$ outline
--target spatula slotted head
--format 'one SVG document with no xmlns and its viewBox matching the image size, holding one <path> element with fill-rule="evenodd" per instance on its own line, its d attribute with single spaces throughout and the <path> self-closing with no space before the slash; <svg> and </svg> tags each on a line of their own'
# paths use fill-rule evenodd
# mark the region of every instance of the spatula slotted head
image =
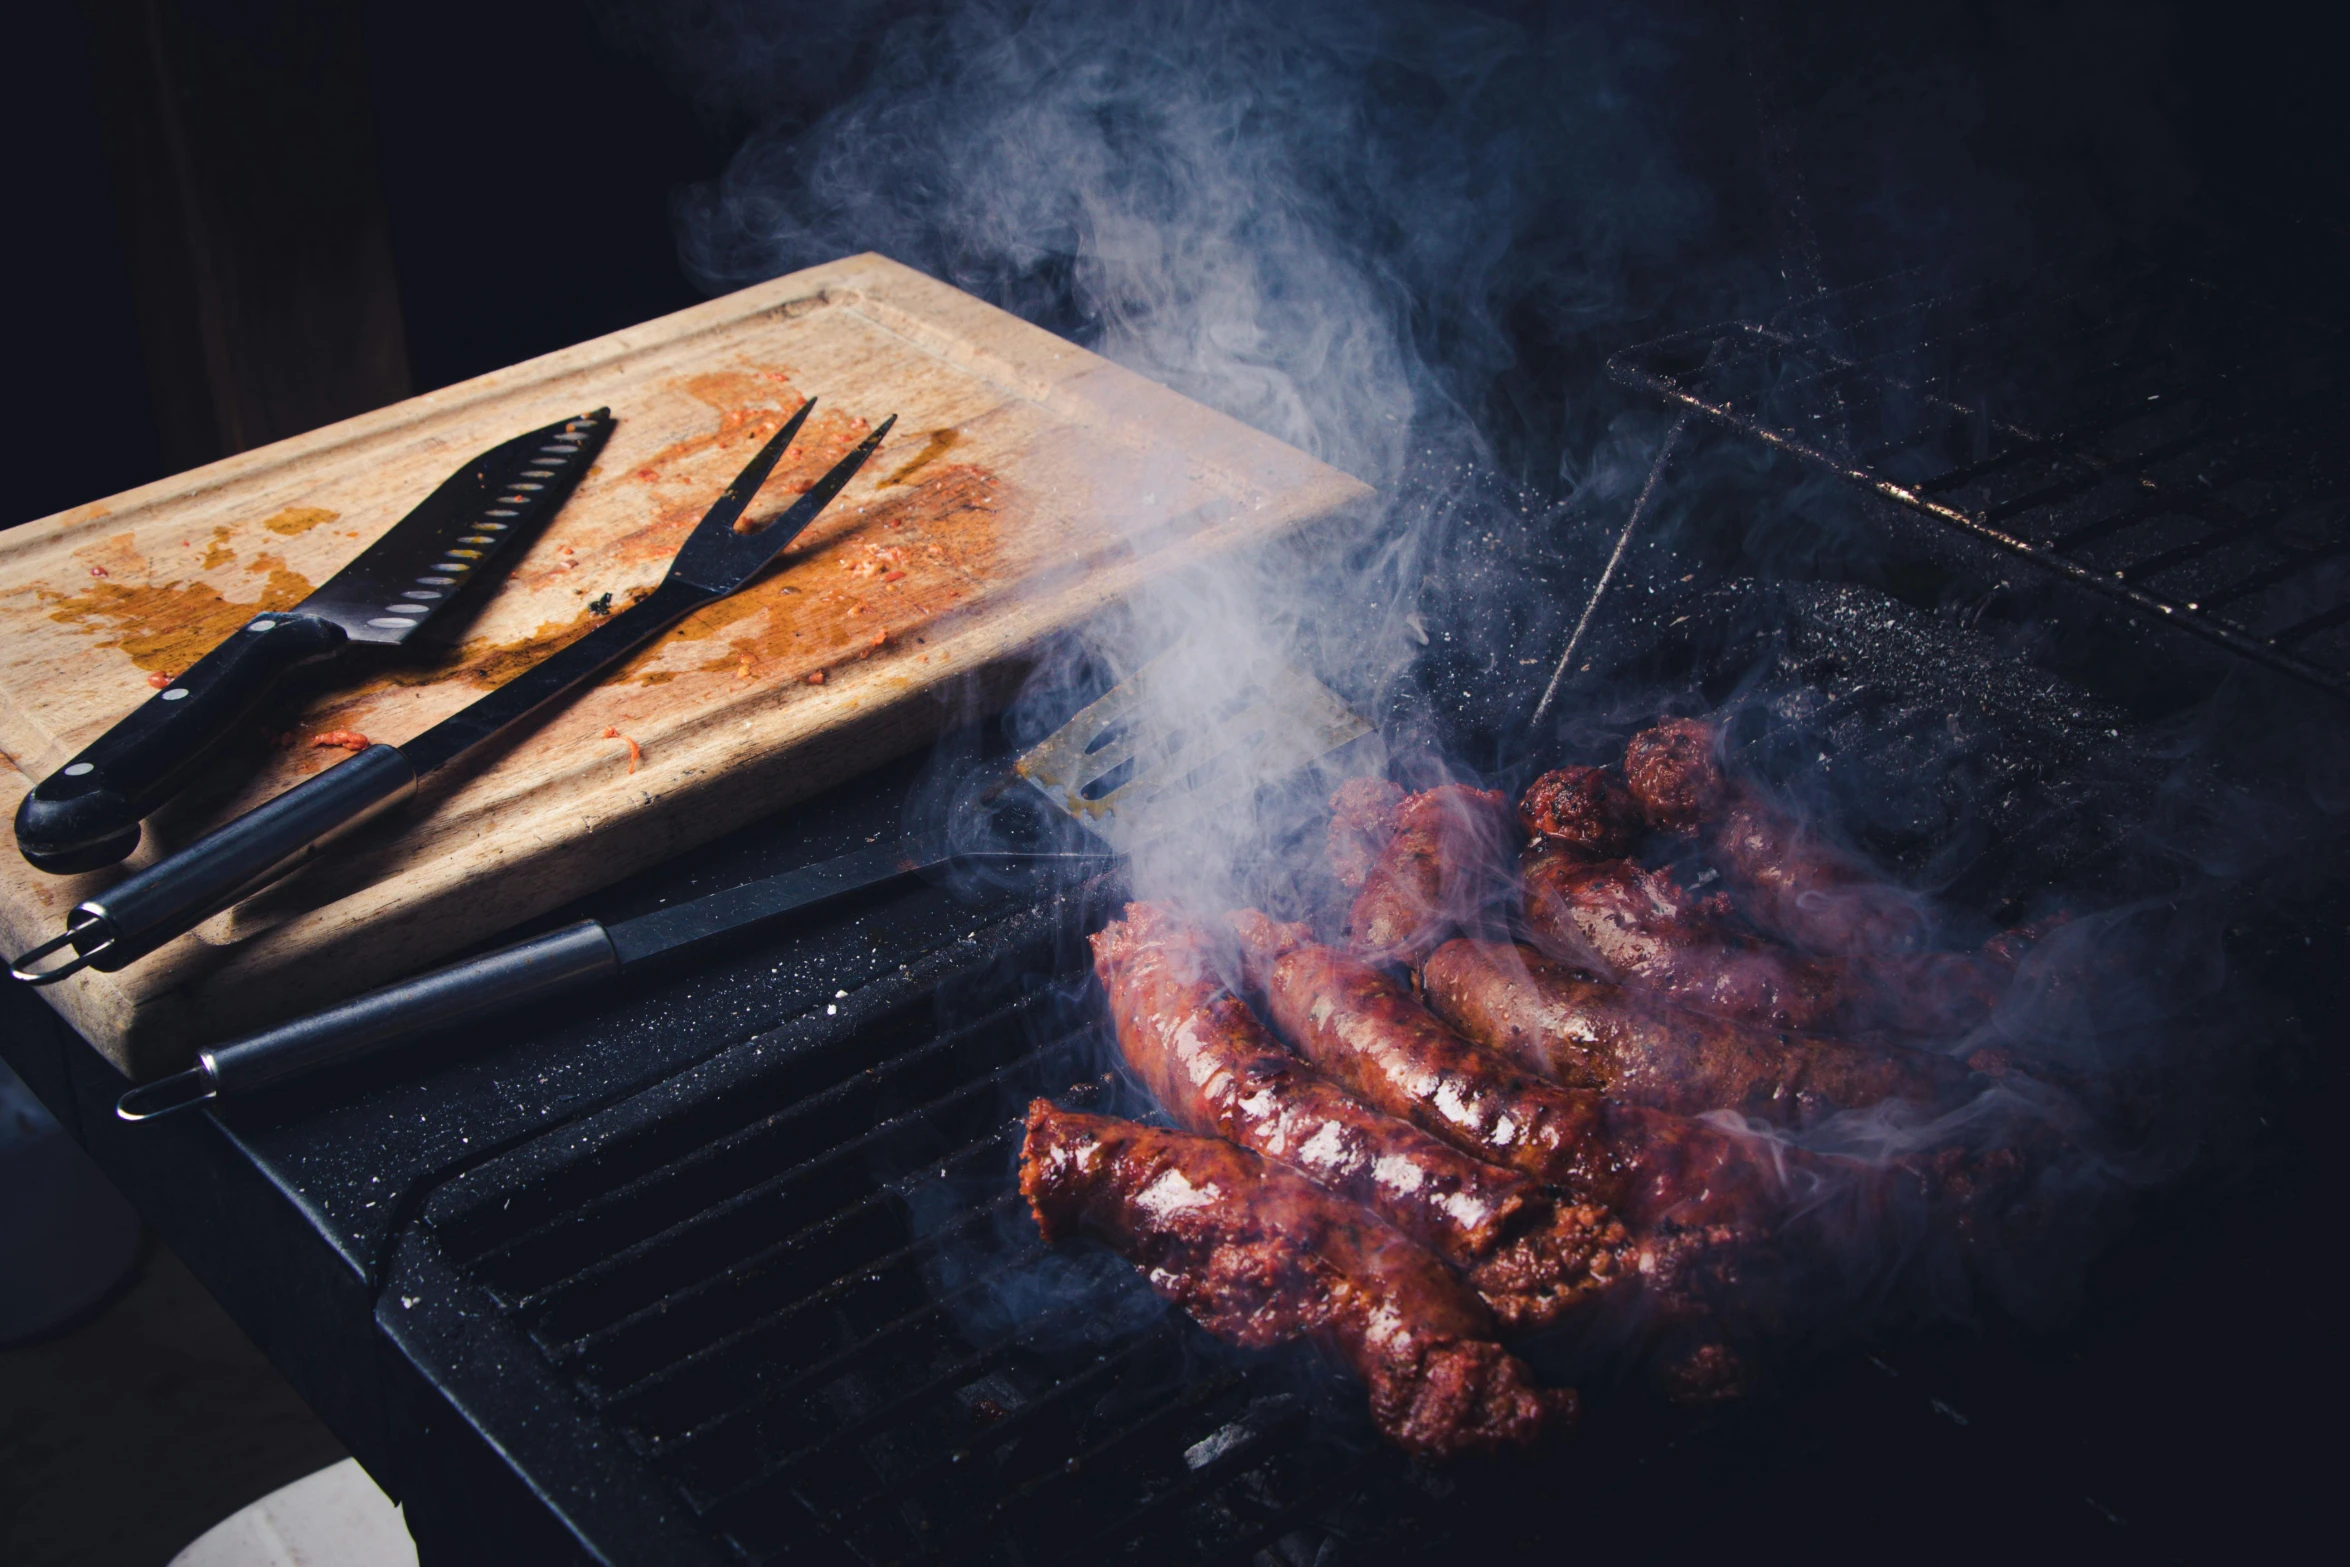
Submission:
<svg viewBox="0 0 2350 1567">
<path fill-rule="evenodd" d="M 1235 807 L 1262 788 L 1371 733 L 1371 728 L 1319 681 L 1289 665 L 1269 664 L 1231 696 L 1184 721 L 1169 722 L 1163 715 L 1184 709 L 1170 700 L 1166 683 L 1185 677 L 1183 667 L 1171 653 L 1162 655 L 1088 706 L 1018 759 L 1014 770 L 1060 809 L 1116 846 L 1137 832 L 1159 832 L 1213 809 Z"/>
</svg>

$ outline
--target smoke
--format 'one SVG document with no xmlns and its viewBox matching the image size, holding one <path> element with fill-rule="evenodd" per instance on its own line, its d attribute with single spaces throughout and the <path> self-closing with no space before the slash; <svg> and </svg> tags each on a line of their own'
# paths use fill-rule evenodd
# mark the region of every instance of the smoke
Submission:
<svg viewBox="0 0 2350 1567">
<path fill-rule="evenodd" d="M 1660 133 L 1657 110 L 1682 59 L 1678 24 L 1630 5 L 1548 13 L 1426 5 L 1204 3 L 1141 7 L 997 2 L 935 8 L 724 4 L 628 10 L 617 21 L 661 52 L 713 114 L 751 127 L 724 174 L 682 196 L 677 215 L 682 261 L 713 292 L 864 249 L 879 250 L 1011 310 L 1370 483 L 1385 505 L 1352 534 L 1151 587 L 1070 659 L 1047 660 L 1010 715 L 1016 734 L 1041 735 L 1094 690 L 1167 651 L 1183 668 L 1141 723 L 1162 742 L 1200 733 L 1279 665 L 1306 662 L 1363 710 L 1383 718 L 1428 638 L 1415 597 L 1444 541 L 1509 499 L 1609 489 L 1615 449 L 1568 435 L 1564 407 L 1528 404 L 1519 319 L 1532 312 L 1563 342 L 1650 316 L 1660 279 L 1707 247 L 1714 202 Z M 1293 839 L 1317 798 L 1293 788 L 1202 819 L 1183 848 L 1138 860 L 1137 885 L 1203 908 L 1266 900 L 1265 845 Z M 824 60 L 842 63 L 854 85 L 827 80 Z"/>
<path fill-rule="evenodd" d="M 1882 604 L 1766 604 L 1776 622 L 1721 689 L 1690 689 L 1703 648 L 1640 685 L 1575 691 L 1547 730 L 1471 757 L 1439 710 L 1522 719 L 1664 438 L 1665 420 L 1603 373 L 1614 348 L 1714 319 L 1768 316 L 1788 304 L 1740 35 L 1717 16 L 1649 5 L 1446 5 L 1290 0 L 1286 4 L 685 0 L 607 8 L 608 25 L 656 54 L 741 147 L 722 174 L 678 200 L 681 261 L 713 293 L 867 249 L 905 261 L 1357 476 L 1382 498 L 1352 529 L 1149 587 L 1120 615 L 1045 653 L 1003 722 L 1022 746 L 1161 654 L 1181 673 L 1137 721 L 1166 741 L 1212 725 L 1277 665 L 1309 666 L 1382 730 L 1395 776 L 1417 787 L 1527 759 L 1605 761 L 1647 719 L 1727 703 L 1767 717 L 1772 745 L 1809 760 L 1774 779 L 1792 795 L 1932 844 L 1905 868 L 1994 908 L 2008 891 L 1965 881 L 1985 839 L 2037 829 L 2009 775 L 1967 771 L 1978 731 L 1824 670 L 1872 626 L 1931 662 L 1918 689 L 1948 689 L 1950 660 L 1984 659 L 1972 682 L 2011 710 L 2042 697 L 2000 687 L 2018 650 Z M 2162 27 L 2090 4 L 1998 12 L 1994 53 L 2027 36 L 2017 69 L 1989 78 L 1969 62 L 1970 8 L 1908 8 L 1899 48 L 1887 12 L 1841 7 L 1798 44 L 1843 51 L 1835 88 L 1806 103 L 1811 205 L 1836 282 L 1921 264 L 1920 293 L 1962 281 L 1967 246 L 2089 254 L 2172 220 L 2186 199 L 2141 76 L 2078 68 L 2117 35 L 2138 60 L 2161 47 Z M 2241 807 L 2234 835 L 2169 838 L 2153 857 L 2194 860 L 2199 879 L 2168 901 L 2138 894 L 2068 926 L 2032 956 L 1981 1039 L 2135 1095 L 2136 1146 L 2072 1147 L 2046 1178 L 2047 1243 L 1994 1287 L 2028 1314 L 2064 1298 L 2130 1188 L 2175 1174 L 2198 1135 L 2186 1105 L 2210 1078 L 2172 1069 L 2228 979 L 2215 932 L 2222 896 L 2297 830 Z M 1134 854 L 1134 890 L 1209 913 L 1249 903 L 1296 915 L 1329 780 L 1319 775 L 1200 818 Z M 1703 552 L 1709 530 L 1791 577 L 1851 549 L 1850 497 L 1770 478 L 1767 453 L 1716 443 L 1679 461 L 1645 550 Z M 1855 1114 L 1814 1141 L 1882 1164 L 1952 1137 L 1982 1145 L 2062 1118 L 2036 1086 L 2011 1085 L 1931 1125 Z M 971 822 L 967 745 L 917 798 L 924 815 Z M 1628 632 L 1666 647 L 1708 628 L 1701 624 L 1633 619 Z M 1725 520 L 1706 508 L 1774 486 L 1776 498 Z M 2341 813 L 2340 785 L 2311 774 L 2321 812 Z M 2107 710 L 2070 696 L 2076 733 Z"/>
<path fill-rule="evenodd" d="M 1482 445 L 1479 415 L 1518 354 L 1504 313 L 1536 300 L 1560 319 L 1620 320 L 1637 270 L 1687 252 L 1709 223 L 1708 193 L 1668 159 L 1645 108 L 1671 63 L 1671 29 L 1635 7 L 1594 7 L 1573 16 L 1509 20 L 1467 6 L 1207 3 L 1127 8 L 1046 1 L 971 4 L 882 18 L 867 79 L 810 124 L 788 111 L 755 129 L 720 180 L 688 194 L 679 213 L 682 259 L 703 286 L 724 289 L 862 248 L 876 248 L 1086 343 L 1108 356 L 1388 490 L 1417 438 Z M 684 42 L 682 69 L 739 103 L 745 72 L 738 63 L 838 49 L 817 31 L 802 52 L 781 47 L 835 7 L 714 6 Z M 800 105 L 808 84 L 784 77 L 776 100 Z"/>
</svg>

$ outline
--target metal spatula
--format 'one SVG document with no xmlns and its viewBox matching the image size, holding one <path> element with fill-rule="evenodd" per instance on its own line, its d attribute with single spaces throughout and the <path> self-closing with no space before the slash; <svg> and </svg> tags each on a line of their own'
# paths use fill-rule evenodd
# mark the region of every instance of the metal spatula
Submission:
<svg viewBox="0 0 2350 1567">
<path fill-rule="evenodd" d="M 1184 679 L 1187 667 L 1179 648 L 1154 660 L 1091 704 L 1019 758 L 1013 769 L 1058 808 L 1123 852 L 1140 837 L 1169 830 L 1238 804 L 1255 789 L 1281 780 L 1371 732 L 1371 728 L 1319 681 L 1290 665 L 1267 665 L 1230 696 L 1193 714 L 1193 722 L 1140 722 L 1146 712 L 1182 712 L 1171 686 Z"/>
<path fill-rule="evenodd" d="M 1257 788 L 1277 782 L 1373 731 L 1321 683 L 1293 667 L 1269 667 L 1187 733 L 1140 722 L 1151 704 L 1175 696 L 1163 683 L 1183 678 L 1184 663 L 1165 654 L 1094 702 L 1017 760 L 983 801 L 1000 811 L 1023 779 L 1054 809 L 1085 827 L 1108 848 L 1012 826 L 996 836 L 1019 846 L 925 851 L 905 843 L 869 848 L 612 924 L 589 920 L 469 960 L 432 970 L 249 1037 L 200 1051 L 196 1067 L 130 1090 L 118 1103 L 118 1116 L 133 1121 L 278 1085 L 538 1001 L 549 1000 L 661 961 L 681 962 L 778 920 L 891 881 L 961 863 L 1066 861 L 1072 868 L 1105 867 L 1140 839 L 1237 804 Z"/>
</svg>

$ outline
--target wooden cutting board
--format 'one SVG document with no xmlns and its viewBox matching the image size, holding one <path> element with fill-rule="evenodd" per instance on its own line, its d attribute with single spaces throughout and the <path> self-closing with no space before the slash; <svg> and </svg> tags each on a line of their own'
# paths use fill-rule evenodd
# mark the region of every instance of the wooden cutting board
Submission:
<svg viewBox="0 0 2350 1567">
<path fill-rule="evenodd" d="M 375 985 L 911 749 L 933 734 L 956 701 L 1001 702 L 1022 652 L 1161 574 L 1358 506 L 1370 492 L 1339 471 L 900 264 L 868 254 L 797 273 L 668 317 L 0 534 L 0 810 L 152 693 L 150 677 L 181 670 L 259 611 L 290 606 L 348 561 L 473 452 L 557 418 L 609 404 L 619 424 L 595 469 L 450 648 L 357 671 L 306 709 L 245 735 L 212 780 L 152 819 L 132 869 L 350 754 L 312 741 L 331 730 L 399 744 L 650 590 L 701 511 L 804 395 L 819 407 L 751 514 L 776 512 L 888 413 L 897 429 L 861 474 L 760 582 L 699 612 L 496 756 L 330 850 L 320 861 L 118 974 L 85 972 L 42 993 L 114 1063 L 140 1078 L 186 1065 L 194 1049 Z M 0 931 L 16 952 L 61 929 L 67 910 L 126 872 L 52 878 L 25 864 L 0 848 Z"/>
</svg>

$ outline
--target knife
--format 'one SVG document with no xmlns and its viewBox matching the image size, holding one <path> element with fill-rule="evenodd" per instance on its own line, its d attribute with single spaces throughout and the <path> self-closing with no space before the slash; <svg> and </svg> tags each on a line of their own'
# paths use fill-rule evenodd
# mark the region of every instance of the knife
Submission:
<svg viewBox="0 0 2350 1567">
<path fill-rule="evenodd" d="M 705 513 L 652 593 L 529 670 L 402 745 L 375 744 L 72 909 L 65 932 L 11 962 L 12 976 L 37 986 L 53 983 L 87 967 L 114 972 L 310 860 L 321 846 L 413 795 L 420 781 L 473 753 L 489 741 L 633 652 L 691 611 L 737 590 L 771 563 L 860 469 L 895 423 L 888 418 L 776 520 L 758 531 L 740 532 L 735 525 L 815 406 L 810 398 L 766 444 Z M 70 945 L 75 956 L 47 970 L 33 966 Z"/>
<path fill-rule="evenodd" d="M 46 872 L 72 875 L 120 862 L 138 847 L 142 821 L 180 791 L 206 757 L 254 710 L 282 675 L 333 659 L 357 644 L 399 648 L 490 576 L 490 562 L 534 536 L 562 506 L 605 442 L 614 424 L 609 409 L 598 409 L 505 442 L 475 456 L 355 559 L 292 609 L 261 613 L 27 794 L 15 814 L 15 837 L 24 860 Z"/>
<path fill-rule="evenodd" d="M 904 877 L 987 859 L 1109 867 L 1115 859 L 1106 849 L 1056 848 L 915 854 L 886 843 L 610 925 L 589 920 L 394 984 L 249 1037 L 199 1052 L 196 1066 L 125 1092 L 116 1109 L 122 1120 L 137 1121 L 209 1101 L 251 1094 L 330 1067 L 356 1062 L 433 1032 L 473 1023 L 585 989 L 654 964 L 683 962 L 777 920 Z"/>
</svg>

